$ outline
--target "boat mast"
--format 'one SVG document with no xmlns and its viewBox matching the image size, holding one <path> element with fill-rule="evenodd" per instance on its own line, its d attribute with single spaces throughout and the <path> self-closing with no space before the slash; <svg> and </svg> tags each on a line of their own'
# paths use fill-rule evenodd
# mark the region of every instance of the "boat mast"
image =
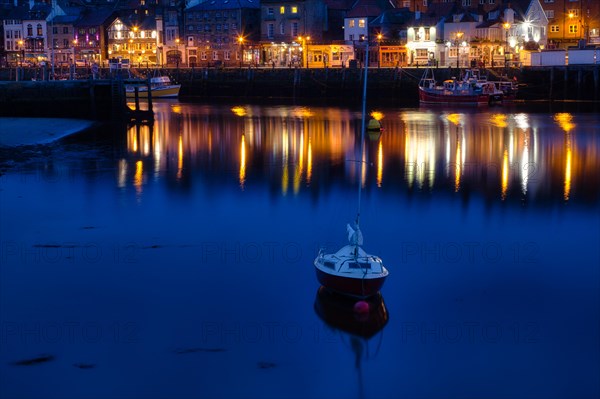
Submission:
<svg viewBox="0 0 600 399">
<path fill-rule="evenodd" d="M 366 110 L 367 88 L 368 67 L 369 63 L 369 39 L 367 35 L 366 41 L 365 62 L 365 69 L 363 85 L 362 108 L 361 127 L 360 156 L 360 160 L 359 162 L 361 166 L 358 174 L 358 202 L 356 222 L 356 227 L 359 228 L 360 212 L 361 203 L 362 183 L 361 179 L 362 175 L 362 169 L 364 166 L 363 162 L 364 154 L 364 142 L 365 128 Z"/>
</svg>

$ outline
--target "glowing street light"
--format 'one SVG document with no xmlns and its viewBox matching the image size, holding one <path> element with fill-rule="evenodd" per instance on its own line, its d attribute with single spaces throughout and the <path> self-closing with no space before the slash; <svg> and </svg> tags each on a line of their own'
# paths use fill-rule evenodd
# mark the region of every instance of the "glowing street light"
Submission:
<svg viewBox="0 0 600 399">
<path fill-rule="evenodd" d="M 460 49 L 459 42 L 462 37 L 463 37 L 464 33 L 464 32 L 459 31 L 455 33 L 455 43 L 457 50 L 457 68 L 460 68 Z"/>
<path fill-rule="evenodd" d="M 72 46 L 73 51 L 71 52 L 73 53 L 72 58 L 72 64 L 75 64 L 76 62 L 76 47 L 78 43 L 78 41 L 77 39 L 73 39 L 72 41 L 73 47 Z"/>
<path fill-rule="evenodd" d="M 240 48 L 240 68 L 242 67 L 243 61 L 243 55 L 244 57 L 243 51 L 244 37 L 240 35 L 237 40 L 239 44 Z"/>
<path fill-rule="evenodd" d="M 381 41 L 383 37 L 384 36 L 380 33 L 377 34 L 378 46 L 378 68 L 380 68 L 381 62 Z"/>
<path fill-rule="evenodd" d="M 300 36 L 299 35 L 298 39 L 302 44 L 303 56 L 305 59 L 305 67 L 308 68 L 308 41 L 310 40 L 310 36 L 304 36 L 306 37 Z"/>
<path fill-rule="evenodd" d="M 19 40 L 18 42 L 21 52 L 21 57 L 20 64 L 21 62 L 21 67 L 23 66 L 24 58 L 25 53 L 24 44 L 23 40 Z"/>
<path fill-rule="evenodd" d="M 506 32 L 506 36 L 505 55 L 505 66 L 507 66 L 508 62 L 508 58 L 509 44 L 508 39 L 509 29 L 511 28 L 511 24 L 508 22 L 506 22 L 502 25 Z"/>
</svg>

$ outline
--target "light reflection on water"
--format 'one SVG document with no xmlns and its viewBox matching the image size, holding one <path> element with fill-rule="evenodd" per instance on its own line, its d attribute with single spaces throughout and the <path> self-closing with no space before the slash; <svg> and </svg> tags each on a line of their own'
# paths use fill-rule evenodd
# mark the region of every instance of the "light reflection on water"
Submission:
<svg viewBox="0 0 600 399">
<path fill-rule="evenodd" d="M 1 177 L 0 238 L 0 397 L 308 397 L 483 397 L 530 398 L 596 397 L 599 392 L 599 264 L 600 117 L 593 114 L 550 114 L 379 109 L 383 133 L 367 135 L 364 164 L 359 162 L 359 113 L 347 109 L 310 107 L 214 106 L 157 101 L 154 126 L 134 126 L 108 142 L 108 151 L 97 153 L 93 139 L 73 138 L 57 145 L 41 161 L 9 170 Z M 355 216 L 357 180 L 365 186 L 361 216 L 366 250 L 382 257 L 391 274 L 383 290 L 385 301 L 381 320 L 366 324 L 319 293 L 312 263 L 320 246 L 339 247 L 345 241 L 344 226 Z M 13 361 L 34 358 L 48 352 L 57 360 L 29 367 L 11 365 Z M 103 335 L 97 340 L 81 332 L 84 325 Z M 72 364 L 96 364 L 94 369 L 73 368 Z"/>
<path fill-rule="evenodd" d="M 484 192 L 486 196 L 503 200 L 513 198 L 556 200 L 556 188 L 559 181 L 562 188 L 561 196 L 566 202 L 581 189 L 580 196 L 597 199 L 600 167 L 598 128 L 592 115 L 579 115 L 582 126 L 578 130 L 572 114 L 558 113 L 550 120 L 546 114 L 462 113 L 452 113 L 421 110 L 389 111 L 378 111 L 377 116 L 382 120 L 383 134 L 367 137 L 366 167 L 360 169 L 363 185 L 372 182 L 379 188 L 403 186 L 409 189 L 429 190 L 452 188 L 455 193 L 464 190 Z M 310 189 L 313 179 L 331 180 L 333 170 L 343 173 L 343 179 L 348 185 L 355 181 L 357 171 L 359 115 L 348 110 L 331 108 L 237 106 L 229 107 L 216 107 L 182 104 L 158 103 L 155 127 L 136 126 L 129 128 L 127 147 L 130 154 L 119 165 L 119 176 L 126 174 L 129 163 L 141 161 L 153 165 L 144 169 L 146 173 L 163 171 L 169 179 L 171 153 L 178 153 L 175 179 L 182 179 L 185 173 L 192 174 L 211 164 L 213 174 L 239 169 L 238 185 L 243 188 L 254 179 L 277 179 L 282 194 L 298 195 L 301 191 Z M 140 180 L 138 175 L 133 181 L 138 189 Z M 585 175 L 586 185 L 579 184 Z"/>
</svg>

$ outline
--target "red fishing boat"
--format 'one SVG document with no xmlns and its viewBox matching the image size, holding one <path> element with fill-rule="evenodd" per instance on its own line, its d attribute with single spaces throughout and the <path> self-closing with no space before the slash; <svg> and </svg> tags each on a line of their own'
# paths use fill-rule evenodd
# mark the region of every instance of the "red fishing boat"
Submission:
<svg viewBox="0 0 600 399">
<path fill-rule="evenodd" d="M 502 103 L 505 94 L 492 82 L 481 81 L 467 72 L 463 79 L 452 78 L 444 81 L 442 85 L 438 85 L 433 74 L 433 70 L 428 68 L 425 72 L 419 83 L 419 99 L 421 104 L 429 105 L 433 104 L 438 105 L 455 105 L 484 106 Z"/>
</svg>

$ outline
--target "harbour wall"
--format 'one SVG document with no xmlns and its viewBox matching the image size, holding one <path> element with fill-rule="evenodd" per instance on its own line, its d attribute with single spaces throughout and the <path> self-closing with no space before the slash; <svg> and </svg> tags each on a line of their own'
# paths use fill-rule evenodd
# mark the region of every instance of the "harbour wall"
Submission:
<svg viewBox="0 0 600 399">
<path fill-rule="evenodd" d="M 123 101 L 115 98 L 114 81 L 131 77 L 143 79 L 154 75 L 169 75 L 172 80 L 181 84 L 180 100 L 207 101 L 231 100 L 253 102 L 324 102 L 330 104 L 360 103 L 364 74 L 360 68 L 283 69 L 277 68 L 203 68 L 137 69 L 130 71 L 122 71 L 117 75 L 107 70 L 100 70 L 96 76 L 85 75 L 86 70 L 77 70 L 77 76 L 86 78 L 78 80 L 40 80 L 32 81 L 30 75 L 40 76 L 40 72 L 29 69 L 20 70 L 18 75 L 14 70 L 0 70 L 0 115 L 82 117 L 93 119 L 111 119 L 115 114 L 116 101 Z M 496 68 L 487 70 L 489 79 L 494 80 L 504 77 L 519 82 L 518 101 L 567 101 L 600 102 L 600 65 L 580 66 L 532 67 L 520 68 Z M 368 78 L 368 98 L 370 103 L 413 106 L 418 104 L 417 83 L 424 72 L 424 68 L 370 68 Z M 456 68 L 434 68 L 435 78 L 440 81 L 460 74 Z"/>
<path fill-rule="evenodd" d="M 0 116 L 29 117 L 50 117 L 81 118 L 93 120 L 107 120 L 112 119 L 115 105 L 111 96 L 111 84 L 99 84 L 93 81 L 87 80 L 59 81 L 24 81 L 0 81 Z"/>
</svg>

